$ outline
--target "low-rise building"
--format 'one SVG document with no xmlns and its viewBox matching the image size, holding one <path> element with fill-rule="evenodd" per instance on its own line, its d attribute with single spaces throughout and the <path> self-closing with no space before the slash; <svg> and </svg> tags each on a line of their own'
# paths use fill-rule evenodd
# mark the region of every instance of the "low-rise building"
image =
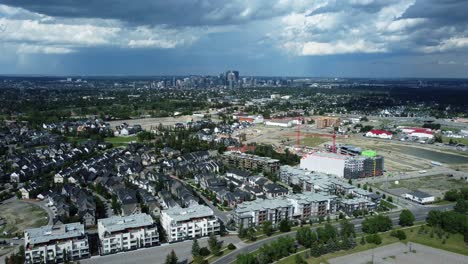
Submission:
<svg viewBox="0 0 468 264">
<path fill-rule="evenodd" d="M 178 206 L 161 211 L 161 224 L 166 233 L 168 242 L 172 242 L 206 236 L 213 234 L 218 234 L 220 231 L 220 224 L 212 209 L 203 205 L 193 205 L 187 208 L 182 208 Z"/>
<path fill-rule="evenodd" d="M 111 254 L 124 251 L 134 250 L 140 248 L 155 246 L 159 244 L 159 236 L 156 224 L 149 215 L 143 213 L 141 214 L 136 214 L 128 216 L 115 216 L 108 218 L 98 220 L 98 232 L 100 244 L 99 250 L 101 255 Z"/>
<path fill-rule="evenodd" d="M 84 230 L 84 225 L 77 223 L 73 223 L 69 224 L 52 226 L 46 226 L 25 230 L 24 234 L 25 252 L 25 263 L 31 264 L 40 263 L 58 263 L 72 260 L 76 260 L 89 257 L 90 255 L 88 239 Z"/>
<path fill-rule="evenodd" d="M 280 164 L 279 160 L 266 157 L 263 157 L 255 155 L 247 154 L 239 152 L 235 152 L 227 151 L 222 155 L 223 163 L 227 166 L 233 168 L 246 169 L 244 170 L 257 171 L 275 174 L 279 171 Z"/>
<path fill-rule="evenodd" d="M 406 200 L 407 199 L 411 200 L 420 204 L 425 204 L 432 203 L 435 201 L 435 197 L 434 196 L 424 192 L 416 190 L 408 193 L 403 194 L 403 196 Z"/>
<path fill-rule="evenodd" d="M 239 204 L 235 210 L 234 215 L 234 220 L 237 226 L 241 226 L 241 225 L 245 228 L 252 226 L 257 226 L 261 224 L 266 221 L 271 221 L 273 225 L 275 225 L 284 219 L 288 220 L 292 219 L 293 215 L 294 208 L 291 202 L 286 199 L 280 198 L 282 199 L 258 199 L 254 201 L 246 202 Z"/>
<path fill-rule="evenodd" d="M 370 130 L 366 134 L 365 133 L 366 137 L 371 137 L 385 139 L 392 139 L 393 135 L 392 133 L 384 130 Z"/>
</svg>

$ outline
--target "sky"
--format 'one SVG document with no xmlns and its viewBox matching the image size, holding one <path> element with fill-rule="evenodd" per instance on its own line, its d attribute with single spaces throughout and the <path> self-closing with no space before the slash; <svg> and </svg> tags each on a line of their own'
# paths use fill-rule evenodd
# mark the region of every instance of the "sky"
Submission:
<svg viewBox="0 0 468 264">
<path fill-rule="evenodd" d="M 417 77 L 468 78 L 468 0 L 179 0 L 0 0 L 0 74 L 85 75 L 214 75 L 230 69 L 239 70 L 241 75 L 333 77 Z"/>
</svg>

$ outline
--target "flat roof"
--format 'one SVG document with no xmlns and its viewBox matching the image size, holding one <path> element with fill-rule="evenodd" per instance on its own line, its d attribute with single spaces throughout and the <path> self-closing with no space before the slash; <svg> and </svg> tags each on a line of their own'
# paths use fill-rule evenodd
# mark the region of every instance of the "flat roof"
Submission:
<svg viewBox="0 0 468 264">
<path fill-rule="evenodd" d="M 45 243 L 56 240 L 69 239 L 69 238 L 80 237 L 85 235 L 84 229 L 84 225 L 80 223 L 71 223 L 69 224 L 60 225 L 52 226 L 43 226 L 38 228 L 26 229 L 25 232 L 29 238 L 31 244 L 38 244 Z"/>
<path fill-rule="evenodd" d="M 98 220 L 98 223 L 102 224 L 107 231 L 113 233 L 111 232 L 121 231 L 130 228 L 135 228 L 139 227 L 152 225 L 154 222 L 152 218 L 148 214 L 142 213 L 141 214 L 137 214 L 126 216 L 115 216 L 108 218 Z"/>
<path fill-rule="evenodd" d="M 202 205 L 193 205 L 185 209 L 179 206 L 160 211 L 166 214 L 174 221 L 179 222 L 183 221 L 187 221 L 194 218 L 199 218 L 210 217 L 214 215 L 213 211 L 210 207 Z"/>
</svg>

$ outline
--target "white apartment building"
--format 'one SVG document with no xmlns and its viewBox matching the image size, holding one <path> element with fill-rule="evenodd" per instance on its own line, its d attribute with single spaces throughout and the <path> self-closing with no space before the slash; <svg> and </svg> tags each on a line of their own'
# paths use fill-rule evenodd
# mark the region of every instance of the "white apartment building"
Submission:
<svg viewBox="0 0 468 264">
<path fill-rule="evenodd" d="M 285 198 L 281 197 L 282 198 L 268 199 L 258 199 L 254 201 L 245 202 L 237 205 L 234 214 L 234 220 L 239 227 L 241 225 L 245 228 L 252 226 L 262 225 L 261 224 L 266 221 L 270 221 L 274 225 L 278 224 L 281 220 L 285 219 L 288 220 L 292 219 L 294 212 L 294 207 L 292 203 Z"/>
<path fill-rule="evenodd" d="M 98 220 L 98 232 L 100 244 L 100 254 L 102 255 L 111 254 L 122 251 L 127 251 L 145 247 L 155 246 L 159 244 L 159 236 L 156 225 L 150 215 L 142 213 L 143 214 L 136 214 L 128 216 L 115 216 L 108 218 Z"/>
<path fill-rule="evenodd" d="M 161 210 L 161 224 L 167 235 L 168 242 L 172 242 L 199 237 L 207 236 L 213 233 L 217 235 L 220 231 L 220 224 L 212 209 L 203 205 L 193 205 L 187 208 L 182 208 L 178 206 L 165 210 Z"/>
<path fill-rule="evenodd" d="M 90 256 L 88 239 L 85 233 L 83 224 L 77 223 L 72 223 L 70 224 L 51 226 L 43 226 L 38 228 L 28 229 L 24 231 L 25 249 L 25 263 L 29 264 L 42 263 L 57 263 L 85 258 Z"/>
</svg>

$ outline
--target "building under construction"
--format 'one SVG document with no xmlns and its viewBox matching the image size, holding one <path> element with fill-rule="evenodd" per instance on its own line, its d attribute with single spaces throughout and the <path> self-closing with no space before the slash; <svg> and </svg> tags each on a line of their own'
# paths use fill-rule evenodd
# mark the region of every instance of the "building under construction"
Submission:
<svg viewBox="0 0 468 264">
<path fill-rule="evenodd" d="M 340 119 L 337 117 L 318 117 L 314 119 L 316 126 L 316 128 L 321 129 L 329 127 L 332 127 L 339 126 L 340 123 Z"/>
<path fill-rule="evenodd" d="M 344 155 L 333 153 L 321 152 L 317 152 L 306 155 L 301 160 L 300 167 L 307 170 L 325 173 L 348 179 L 353 179 L 380 176 L 383 174 L 383 170 L 384 164 L 382 156 L 377 155 L 375 151 L 363 151 L 362 155 L 354 156 Z"/>
</svg>

